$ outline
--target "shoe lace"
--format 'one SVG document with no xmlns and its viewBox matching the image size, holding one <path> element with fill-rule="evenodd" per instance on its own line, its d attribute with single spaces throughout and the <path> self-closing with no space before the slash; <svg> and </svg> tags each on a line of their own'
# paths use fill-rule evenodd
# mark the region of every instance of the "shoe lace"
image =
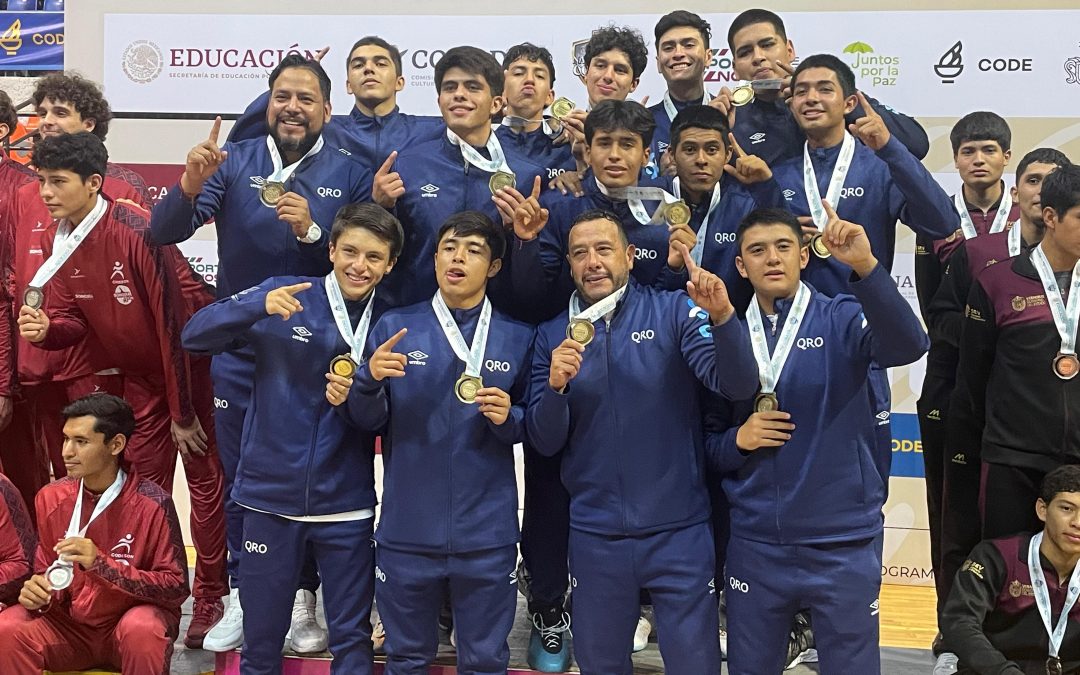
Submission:
<svg viewBox="0 0 1080 675">
<path fill-rule="evenodd" d="M 220 624 L 230 624 L 242 622 L 242 607 L 238 601 L 234 601 L 229 603 L 223 614 Z"/>
<path fill-rule="evenodd" d="M 559 622 L 549 626 L 544 621 L 542 613 L 538 612 L 533 615 L 533 624 L 539 633 L 541 639 L 545 647 L 550 650 L 556 650 L 561 646 L 562 634 L 567 633 L 572 636 L 572 632 L 570 628 L 571 619 L 568 613 L 562 612 L 561 617 Z"/>
<path fill-rule="evenodd" d="M 292 613 L 292 622 L 315 621 L 316 617 L 315 607 L 313 602 L 301 601 L 303 602 L 294 602 Z"/>
<path fill-rule="evenodd" d="M 193 617 L 192 622 L 198 621 L 202 621 L 206 623 L 212 623 L 217 617 L 220 610 L 218 606 L 213 602 L 196 602 L 193 611 Z"/>
</svg>

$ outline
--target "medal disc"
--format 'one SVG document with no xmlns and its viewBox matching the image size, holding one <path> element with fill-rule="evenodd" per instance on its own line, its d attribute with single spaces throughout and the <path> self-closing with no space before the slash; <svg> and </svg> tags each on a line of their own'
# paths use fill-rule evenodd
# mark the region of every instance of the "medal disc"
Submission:
<svg viewBox="0 0 1080 675">
<path fill-rule="evenodd" d="M 774 393 L 761 393 L 756 396 L 754 403 L 754 408 L 755 412 L 772 412 L 779 409 L 778 400 Z"/>
<path fill-rule="evenodd" d="M 501 171 L 498 171 L 493 174 L 489 180 L 489 189 L 493 195 L 500 189 L 512 187 L 515 185 L 516 179 L 513 174 Z"/>
<path fill-rule="evenodd" d="M 664 216 L 667 223 L 672 226 L 683 225 L 688 224 L 691 219 L 691 212 L 687 204 L 684 201 L 680 200 L 668 205 L 665 209 Z"/>
<path fill-rule="evenodd" d="M 811 250 L 816 256 L 823 259 L 831 257 L 831 253 L 826 246 L 822 235 L 818 234 L 813 236 L 810 243 Z"/>
<path fill-rule="evenodd" d="M 73 580 L 73 564 L 57 560 L 50 565 L 47 569 L 45 575 L 50 585 L 53 590 L 62 590 L 70 586 Z"/>
<path fill-rule="evenodd" d="M 475 402 L 478 390 L 484 386 L 481 378 L 468 375 L 463 373 L 456 382 L 454 388 L 454 392 L 457 398 L 463 403 L 470 404 Z"/>
<path fill-rule="evenodd" d="M 40 309 L 43 304 L 44 296 L 43 290 L 39 288 L 30 286 L 25 289 L 23 299 L 23 304 L 35 310 Z"/>
<path fill-rule="evenodd" d="M 266 181 L 259 189 L 259 194 L 260 200 L 266 207 L 274 207 L 279 199 L 286 193 L 286 189 L 283 183 L 275 181 Z"/>
<path fill-rule="evenodd" d="M 1063 671 L 1062 665 L 1060 659 L 1056 657 L 1049 657 L 1046 662 L 1046 669 L 1047 675 L 1062 675 Z"/>
<path fill-rule="evenodd" d="M 334 358 L 330 364 L 330 372 L 341 377 L 348 378 L 352 378 L 357 370 L 357 366 L 350 356 L 346 355 L 342 355 Z"/>
<path fill-rule="evenodd" d="M 1060 379 L 1067 380 L 1073 379 L 1080 371 L 1080 359 L 1074 354 L 1059 353 L 1053 360 L 1053 371 Z"/>
<path fill-rule="evenodd" d="M 756 96 L 752 85 L 747 84 L 736 88 L 731 93 L 731 101 L 734 106 L 743 106 L 752 102 Z"/>
<path fill-rule="evenodd" d="M 572 111 L 576 106 L 569 98 L 561 97 L 553 102 L 550 108 L 551 115 L 556 119 L 560 120 Z"/>
<path fill-rule="evenodd" d="M 588 345 L 594 337 L 595 333 L 595 329 L 592 323 L 582 319 L 572 320 L 568 325 L 566 333 L 568 338 L 583 345 Z"/>
</svg>

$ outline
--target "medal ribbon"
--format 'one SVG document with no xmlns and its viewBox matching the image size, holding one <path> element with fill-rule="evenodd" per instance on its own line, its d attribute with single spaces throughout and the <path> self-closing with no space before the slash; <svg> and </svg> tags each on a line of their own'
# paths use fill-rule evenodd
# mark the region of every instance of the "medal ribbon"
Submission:
<svg viewBox="0 0 1080 675">
<path fill-rule="evenodd" d="M 571 321 L 578 320 L 585 320 L 592 323 L 615 309 L 618 303 L 625 293 L 628 285 L 624 285 L 607 296 L 584 310 L 581 310 L 579 295 L 576 290 L 572 295 L 569 304 L 569 317 Z"/>
<path fill-rule="evenodd" d="M 976 238 L 978 234 L 969 212 L 961 190 L 954 195 L 954 205 L 961 221 L 961 229 L 966 240 Z M 1010 192 L 1006 189 L 1003 194 L 993 222 L 988 233 L 997 233 L 1004 230 L 1012 207 L 1012 200 Z"/>
<path fill-rule="evenodd" d="M 1075 354 L 1078 320 L 1080 320 L 1080 259 L 1074 266 L 1071 276 L 1067 305 L 1064 301 L 1053 271 L 1040 244 L 1032 250 L 1031 259 L 1038 273 L 1061 340 L 1061 352 L 1065 354 Z"/>
<path fill-rule="evenodd" d="M 1066 629 L 1070 611 L 1080 594 L 1080 564 L 1074 569 L 1070 578 L 1064 606 L 1056 624 L 1052 623 L 1050 600 L 1043 570 L 1040 561 L 1039 549 L 1045 532 L 1038 532 L 1030 541 L 1028 553 L 1028 568 L 1033 584 L 1033 590 L 1037 607 L 1049 637 L 1049 657 L 1056 660 Z"/>
<path fill-rule="evenodd" d="M 273 167 L 273 171 L 270 176 L 266 178 L 266 182 L 279 182 L 283 184 L 287 181 L 305 160 L 319 152 L 323 148 L 324 142 L 321 134 L 310 150 L 296 162 L 286 167 L 283 167 L 283 161 L 279 151 L 277 145 L 272 136 L 267 135 L 267 143 Z"/>
<path fill-rule="evenodd" d="M 101 496 L 94 508 L 90 517 L 85 526 L 80 529 L 79 525 L 82 511 L 84 488 L 83 479 L 79 481 L 78 494 L 70 521 L 64 538 L 77 537 L 84 537 L 89 526 L 119 495 L 126 481 L 126 474 L 123 469 L 118 469 L 117 475 L 113 483 Z"/>
<path fill-rule="evenodd" d="M 674 104 L 669 92 L 666 90 L 663 98 L 663 103 L 665 111 L 668 116 L 669 121 L 673 121 L 678 113 L 678 111 Z M 705 91 L 700 105 L 708 105 L 711 99 L 709 92 Z"/>
<path fill-rule="evenodd" d="M 678 201 L 676 197 L 662 188 L 656 187 L 643 187 L 607 188 L 594 176 L 595 182 L 599 190 L 610 199 L 626 201 L 631 213 L 638 222 L 643 225 L 657 224 L 663 222 L 664 206 Z M 663 204 L 653 214 L 649 214 L 643 203 L 645 200 L 652 201 L 659 201 Z"/>
<path fill-rule="evenodd" d="M 855 139 L 851 134 L 845 131 L 843 140 L 837 160 L 832 173 L 827 191 L 826 198 L 834 210 L 838 209 L 841 191 L 847 176 L 855 150 Z M 804 147 L 804 188 L 813 222 L 819 231 L 823 231 L 828 221 L 828 217 L 825 211 L 817 182 L 816 174 L 811 160 L 808 142 Z"/>
<path fill-rule="evenodd" d="M 706 242 L 709 220 L 713 211 L 720 202 L 722 197 L 721 193 L 720 182 L 718 181 L 712 191 L 709 207 L 696 235 L 696 241 L 694 246 L 691 251 L 691 256 L 696 264 L 701 265 L 704 247 Z M 679 176 L 673 179 L 673 187 L 674 195 L 677 199 L 681 199 L 681 189 Z"/>
<path fill-rule="evenodd" d="M 1018 220 L 1012 224 L 1007 236 L 1009 253 L 1011 258 L 1020 254 L 1022 245 L 1021 236 L 1022 238 L 1022 231 L 1021 222 Z"/>
<path fill-rule="evenodd" d="M 33 287 L 42 288 L 58 271 L 90 233 L 101 219 L 107 209 L 108 203 L 99 193 L 96 204 L 83 220 L 69 234 L 70 224 L 68 220 L 64 219 L 59 222 L 54 237 L 52 254 L 35 273 L 29 285 Z"/>
<path fill-rule="evenodd" d="M 506 126 L 512 129 L 516 133 L 523 133 L 526 126 L 539 121 L 543 130 L 544 135 L 550 139 L 555 140 L 561 135 L 562 129 L 556 130 L 549 124 L 549 118 L 543 118 L 539 120 L 529 120 L 520 116 L 506 115 L 501 122 L 501 126 Z"/>
<path fill-rule="evenodd" d="M 488 338 L 492 309 L 490 301 L 485 297 L 471 346 L 466 344 L 465 340 L 450 311 L 442 297 L 441 292 L 437 291 L 432 300 L 432 304 L 445 336 L 456 354 L 465 364 L 465 374 L 474 377 L 479 377 Z"/>
<path fill-rule="evenodd" d="M 492 158 L 487 160 L 469 144 L 465 142 L 454 132 L 447 128 L 446 134 L 449 141 L 460 149 L 463 159 L 468 163 L 477 168 L 490 173 L 501 171 L 512 174 L 499 141 L 495 133 L 490 133 L 489 138 L 485 147 Z"/>
<path fill-rule="evenodd" d="M 363 362 L 363 355 L 371 321 L 375 294 L 374 290 L 370 293 L 367 304 L 355 329 L 351 325 L 343 296 L 334 273 L 330 272 L 324 279 L 324 285 L 329 302 L 339 333 L 350 347 L 350 357 L 354 363 L 359 364 Z"/>
<path fill-rule="evenodd" d="M 798 333 L 808 306 L 811 295 L 809 288 L 801 282 L 777 341 L 776 347 L 770 358 L 768 343 L 761 318 L 761 312 L 756 297 L 751 302 L 746 314 L 749 333 L 755 358 L 757 362 L 762 393 L 773 393 Z"/>
</svg>

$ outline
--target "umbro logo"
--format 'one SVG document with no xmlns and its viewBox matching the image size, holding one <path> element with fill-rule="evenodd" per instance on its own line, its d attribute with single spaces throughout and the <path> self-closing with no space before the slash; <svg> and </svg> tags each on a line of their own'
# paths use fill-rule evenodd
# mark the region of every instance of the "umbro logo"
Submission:
<svg viewBox="0 0 1080 675">
<path fill-rule="evenodd" d="M 766 132 L 757 132 L 757 133 L 750 135 L 751 144 L 756 144 L 764 142 L 766 139 Z"/>
<path fill-rule="evenodd" d="M 874 599 L 876 600 L 869 605 L 871 610 L 870 615 L 875 616 L 879 614 L 879 599 Z"/>
<path fill-rule="evenodd" d="M 253 187 L 260 187 L 265 184 L 266 178 L 262 176 L 250 176 L 249 179 Z"/>
<path fill-rule="evenodd" d="M 297 326 L 292 329 L 294 333 L 292 337 L 293 339 L 307 343 L 313 334 L 310 330 L 302 326 Z"/>
<path fill-rule="evenodd" d="M 791 189 L 786 189 L 783 191 L 783 195 L 786 200 L 791 200 L 795 196 L 796 192 Z"/>
<path fill-rule="evenodd" d="M 670 147 L 669 143 L 661 141 L 658 141 L 658 150 L 661 152 L 665 151 L 668 147 Z"/>
<path fill-rule="evenodd" d="M 342 154 L 347 156 L 351 156 L 353 154 L 344 148 L 340 147 L 336 150 Z"/>
<path fill-rule="evenodd" d="M 426 365 L 426 359 L 429 358 L 429 355 L 420 350 L 413 350 L 406 355 L 409 357 L 408 363 L 412 365 Z"/>
<path fill-rule="evenodd" d="M 438 196 L 437 194 L 440 189 L 439 187 L 431 183 L 423 185 L 420 189 L 422 193 L 420 197 L 428 197 L 433 198 Z"/>
<path fill-rule="evenodd" d="M 885 425 L 889 423 L 890 415 L 890 411 L 881 411 L 874 416 L 879 420 L 877 424 L 879 426 Z"/>
</svg>

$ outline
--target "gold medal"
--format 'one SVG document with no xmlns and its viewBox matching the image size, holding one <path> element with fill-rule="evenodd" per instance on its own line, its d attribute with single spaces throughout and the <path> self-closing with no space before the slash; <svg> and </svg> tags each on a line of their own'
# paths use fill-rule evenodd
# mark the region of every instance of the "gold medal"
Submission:
<svg viewBox="0 0 1080 675">
<path fill-rule="evenodd" d="M 23 299 L 23 304 L 35 310 L 40 309 L 43 304 L 44 296 L 43 290 L 40 288 L 31 286 L 25 289 Z"/>
<path fill-rule="evenodd" d="M 259 197 L 261 202 L 266 206 L 271 208 L 275 207 L 278 200 L 287 192 L 284 183 L 276 181 L 266 181 L 259 189 Z"/>
<path fill-rule="evenodd" d="M 1080 359 L 1074 354 L 1058 353 L 1053 361 L 1053 371 L 1061 380 L 1072 380 L 1080 371 Z"/>
<path fill-rule="evenodd" d="M 593 340 L 595 333 L 594 325 L 589 321 L 582 319 L 575 319 L 570 322 L 567 327 L 566 334 L 568 338 L 582 345 L 587 345 Z"/>
<path fill-rule="evenodd" d="M 747 84 L 735 88 L 731 93 L 731 101 L 734 106 L 740 107 L 751 103 L 755 97 L 755 93 L 752 85 Z"/>
<path fill-rule="evenodd" d="M 469 404 L 474 403 L 476 399 L 477 393 L 483 386 L 482 378 L 468 375 L 463 373 L 454 384 L 454 392 L 456 396 L 462 403 Z"/>
<path fill-rule="evenodd" d="M 493 195 L 499 190 L 505 188 L 514 187 L 516 180 L 515 176 L 510 173 L 502 171 L 498 171 L 493 174 L 489 180 L 489 189 Z"/>
<path fill-rule="evenodd" d="M 344 378 L 351 378 L 355 375 L 357 368 L 356 364 L 349 355 L 341 355 L 334 358 L 330 364 L 330 372 Z"/>
<path fill-rule="evenodd" d="M 680 200 L 665 206 L 664 217 L 667 223 L 671 226 L 685 225 L 690 223 L 691 217 L 691 210 L 684 201 Z"/>
<path fill-rule="evenodd" d="M 813 253 L 818 257 L 823 259 L 831 257 L 831 253 L 826 246 L 822 235 L 818 234 L 813 236 L 810 242 L 810 247 Z"/>
<path fill-rule="evenodd" d="M 551 114 L 555 119 L 560 120 L 572 111 L 576 106 L 569 98 L 561 97 L 554 101 L 550 107 Z"/>
<path fill-rule="evenodd" d="M 761 393 L 756 396 L 754 403 L 754 408 L 755 412 L 773 412 L 779 410 L 778 400 L 775 394 L 770 392 L 771 393 Z"/>
</svg>

